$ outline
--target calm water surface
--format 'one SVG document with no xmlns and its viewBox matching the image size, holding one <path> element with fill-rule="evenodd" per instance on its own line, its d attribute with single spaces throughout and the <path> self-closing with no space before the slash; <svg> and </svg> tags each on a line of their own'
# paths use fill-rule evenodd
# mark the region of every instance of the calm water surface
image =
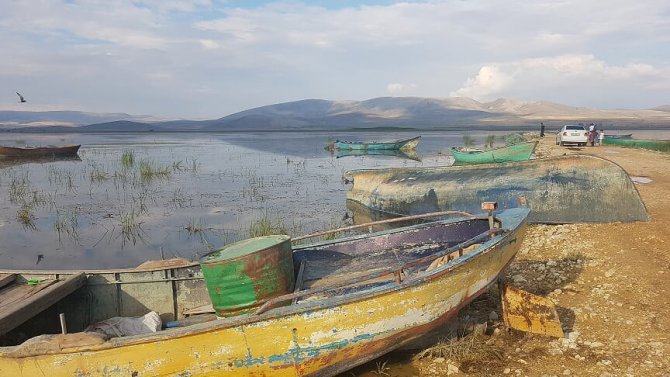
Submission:
<svg viewBox="0 0 670 377">
<path fill-rule="evenodd" d="M 0 268 L 71 269 L 133 267 L 146 260 L 177 256 L 193 259 L 226 244 L 249 236 L 251 226 L 265 220 L 294 236 L 350 224 L 346 217 L 345 197 L 348 187 L 341 182 L 342 174 L 349 169 L 386 167 L 450 165 L 452 161 L 447 148 L 463 144 L 463 134 L 454 132 L 424 132 L 417 151 L 421 161 L 396 156 L 348 156 L 339 158 L 324 149 L 329 140 L 388 140 L 415 136 L 417 133 L 227 133 L 213 134 L 191 133 L 102 134 L 96 135 L 72 134 L 0 134 L 0 145 L 37 145 L 82 144 L 78 160 L 0 162 Z M 497 144 L 507 132 L 482 132 L 469 134 L 479 145 L 483 144 L 487 135 L 497 135 Z"/>
</svg>

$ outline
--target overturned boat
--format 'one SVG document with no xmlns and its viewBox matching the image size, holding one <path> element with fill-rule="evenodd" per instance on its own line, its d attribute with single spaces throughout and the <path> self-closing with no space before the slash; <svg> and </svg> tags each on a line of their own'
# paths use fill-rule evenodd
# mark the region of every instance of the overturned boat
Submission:
<svg viewBox="0 0 670 377">
<path fill-rule="evenodd" d="M 593 223 L 647 221 L 649 217 L 645 206 L 634 184 L 626 172 L 618 165 L 606 159 L 585 155 L 567 155 L 563 156 L 524 161 L 482 165 L 354 170 L 345 174 L 345 180 L 354 184 L 347 193 L 347 199 L 357 202 L 371 209 L 393 214 L 411 215 L 445 210 L 476 211 L 480 203 L 486 201 L 497 201 L 501 208 L 530 207 L 529 223 Z"/>
</svg>

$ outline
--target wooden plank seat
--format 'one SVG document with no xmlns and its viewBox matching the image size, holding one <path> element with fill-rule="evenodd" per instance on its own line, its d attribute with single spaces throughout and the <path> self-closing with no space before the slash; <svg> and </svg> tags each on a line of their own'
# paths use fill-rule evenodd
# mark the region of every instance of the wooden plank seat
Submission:
<svg viewBox="0 0 670 377">
<path fill-rule="evenodd" d="M 64 279 L 55 278 L 45 279 L 30 285 L 27 280 L 9 276 L 0 277 L 0 284 L 5 283 L 0 290 L 0 336 L 5 334 L 62 299 L 84 285 L 86 281 L 86 274 L 82 272 L 69 276 Z"/>
</svg>

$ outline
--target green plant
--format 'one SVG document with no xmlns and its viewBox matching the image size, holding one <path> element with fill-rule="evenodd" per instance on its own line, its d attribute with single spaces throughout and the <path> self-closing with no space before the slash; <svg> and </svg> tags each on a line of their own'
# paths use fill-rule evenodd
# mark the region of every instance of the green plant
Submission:
<svg viewBox="0 0 670 377">
<path fill-rule="evenodd" d="M 135 162 L 135 158 L 134 153 L 135 152 L 127 150 L 122 153 L 121 159 L 121 163 L 124 168 L 128 169 L 133 167 Z"/>
<path fill-rule="evenodd" d="M 511 134 L 505 135 L 504 139 L 505 143 L 505 145 L 511 145 L 516 144 L 527 141 L 525 137 L 522 135 L 518 133 L 513 133 Z"/>
<path fill-rule="evenodd" d="M 35 221 L 35 217 L 32 211 L 32 205 L 28 203 L 24 203 L 18 211 L 16 217 L 18 222 L 22 224 L 23 227 L 28 229 L 35 230 L 36 228 L 34 221 Z"/>
<path fill-rule="evenodd" d="M 57 210 L 56 213 L 56 219 L 54 223 L 54 228 L 58 234 L 59 241 L 62 245 L 62 235 L 65 234 L 77 242 L 79 239 L 79 235 L 78 231 L 79 225 L 78 214 L 76 210 L 71 211 L 63 213 Z"/>
<path fill-rule="evenodd" d="M 138 241 L 144 241 L 145 233 L 141 227 L 141 223 L 139 220 L 139 213 L 133 211 L 121 213 L 121 226 L 122 248 L 126 242 L 132 242 L 134 246 Z"/>
</svg>

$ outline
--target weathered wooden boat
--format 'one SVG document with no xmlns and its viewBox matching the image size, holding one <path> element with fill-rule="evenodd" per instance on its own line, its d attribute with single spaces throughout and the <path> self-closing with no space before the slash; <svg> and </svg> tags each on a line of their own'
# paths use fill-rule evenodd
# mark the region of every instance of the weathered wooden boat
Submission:
<svg viewBox="0 0 670 377">
<path fill-rule="evenodd" d="M 395 157 L 405 159 L 410 159 L 416 161 L 421 161 L 420 157 L 417 155 L 416 151 L 412 149 L 408 150 L 382 149 L 361 150 L 352 149 L 350 150 L 337 150 L 335 154 L 336 158 L 340 158 L 354 156 L 382 156 Z"/>
<path fill-rule="evenodd" d="M 632 134 L 606 134 L 605 133 L 604 138 L 615 139 L 628 139 L 632 138 Z"/>
<path fill-rule="evenodd" d="M 55 146 L 33 147 L 20 147 L 0 146 L 0 157 L 20 157 L 24 158 L 33 157 L 59 157 L 76 156 L 81 145 L 65 145 L 63 146 Z"/>
<path fill-rule="evenodd" d="M 480 202 L 487 201 L 497 201 L 501 208 L 512 208 L 525 205 L 532 209 L 528 221 L 536 223 L 627 222 L 648 220 L 648 213 L 632 180 L 620 166 L 606 159 L 584 155 L 567 155 L 564 156 L 507 163 L 455 166 L 355 170 L 345 173 L 345 181 L 354 182 L 346 198 L 376 210 L 398 214 L 409 215 L 446 210 L 476 211 Z"/>
<path fill-rule="evenodd" d="M 336 150 L 408 150 L 415 149 L 419 142 L 421 137 L 417 136 L 412 138 L 390 141 L 382 141 L 378 142 L 376 141 L 366 142 L 346 141 L 336 140 L 333 145 Z"/>
<path fill-rule="evenodd" d="M 165 376 L 169 375 L 212 376 L 266 375 L 279 376 L 332 376 L 377 357 L 413 340 L 448 321 L 461 308 L 492 285 L 515 256 L 525 231 L 528 208 L 515 208 L 496 213 L 494 220 L 487 215 L 434 222 L 324 242 L 293 249 L 292 259 L 297 272 L 294 292 L 260 301 L 246 313 L 185 326 L 174 327 L 153 333 L 113 338 L 93 344 L 75 344 L 63 342 L 52 348 L 30 348 L 23 345 L 0 347 L 0 369 L 2 375 L 22 377 L 47 376 Z M 101 317 L 97 314 L 104 310 L 114 315 L 140 315 L 149 310 L 157 310 L 166 319 L 171 319 L 202 298 L 202 278 L 195 266 L 184 266 L 174 269 L 149 269 L 139 276 L 127 270 L 110 273 L 43 272 L 15 273 L 21 279 L 75 279 L 83 286 L 54 303 L 55 309 L 46 309 L 52 313 L 65 312 L 68 329 L 77 324 L 76 330 Z"/>
<path fill-rule="evenodd" d="M 486 150 L 458 147 L 453 147 L 450 149 L 456 163 L 459 164 L 474 164 L 497 163 L 513 161 L 522 161 L 530 159 L 538 143 L 537 141 L 529 141 Z"/>
<path fill-rule="evenodd" d="M 670 140 L 652 140 L 634 139 L 612 138 L 605 137 L 603 140 L 603 145 L 611 145 L 629 148 L 633 148 L 653 150 L 666 152 L 670 152 Z"/>
</svg>

